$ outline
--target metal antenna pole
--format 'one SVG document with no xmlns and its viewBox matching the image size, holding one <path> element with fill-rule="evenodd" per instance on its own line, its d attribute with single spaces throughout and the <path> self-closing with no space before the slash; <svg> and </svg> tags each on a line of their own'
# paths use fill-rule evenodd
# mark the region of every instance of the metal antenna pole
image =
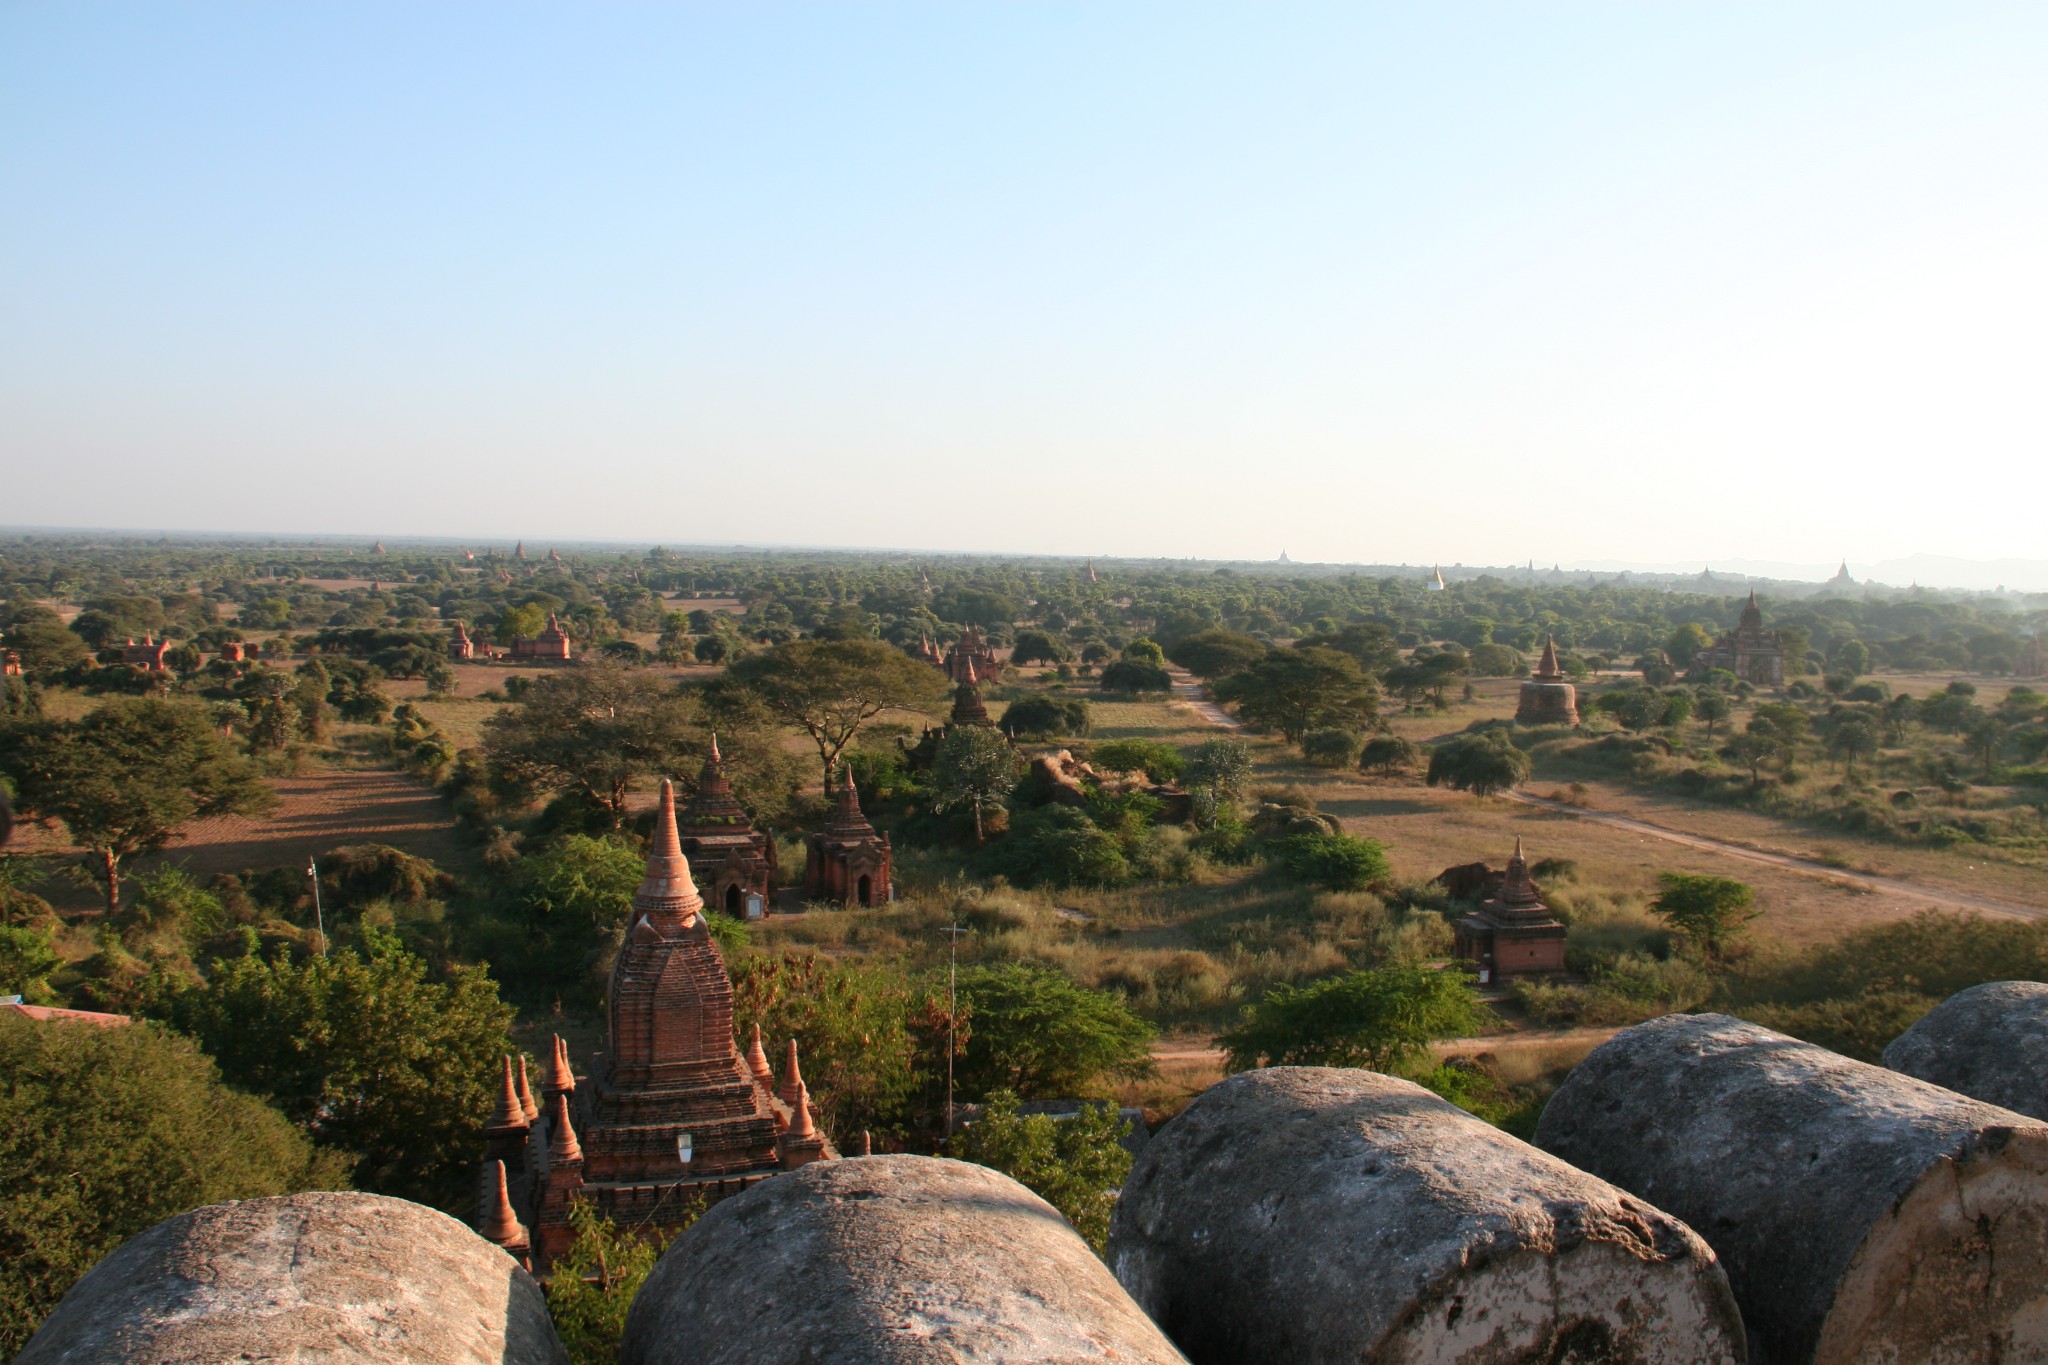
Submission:
<svg viewBox="0 0 2048 1365">
<path fill-rule="evenodd" d="M 320 942 L 319 950 L 322 957 L 327 956 L 327 942 L 324 931 L 324 914 L 322 908 L 318 881 L 317 862 L 309 856 L 308 875 L 311 880 L 316 907 L 316 929 Z"/>
<path fill-rule="evenodd" d="M 949 965 L 949 1002 L 946 1111 L 945 1134 L 949 1149 L 954 1130 L 954 1065 L 957 1046 L 957 946 L 960 936 L 970 931 L 956 921 L 941 931 L 949 935 L 950 960 Z"/>
</svg>

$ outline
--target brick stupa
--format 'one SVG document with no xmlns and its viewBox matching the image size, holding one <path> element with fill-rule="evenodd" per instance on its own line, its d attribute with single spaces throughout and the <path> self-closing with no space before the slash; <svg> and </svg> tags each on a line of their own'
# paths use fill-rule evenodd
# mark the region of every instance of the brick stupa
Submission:
<svg viewBox="0 0 2048 1365">
<path fill-rule="evenodd" d="M 575 1200 L 587 1200 L 616 1223 L 644 1232 L 673 1234 L 697 1198 L 716 1201 L 803 1163 L 838 1156 L 809 1116 L 807 1097 L 788 1105 L 735 1045 L 731 986 L 682 848 L 672 784 L 665 780 L 643 881 L 633 897 L 630 926 L 615 961 L 608 993 L 609 1051 L 598 1055 L 592 1074 L 579 1085 L 559 1037 L 545 1072 L 538 1117 L 527 1118 L 515 1067 L 505 1062 L 497 1110 L 486 1125 L 487 1161 L 479 1222 L 488 1229 L 525 1224 L 537 1270 L 564 1254 L 575 1238 L 569 1215 Z M 502 1160 L 508 1178 L 505 1206 L 497 1198 L 495 1164 Z"/>
<path fill-rule="evenodd" d="M 1558 661 L 1553 639 L 1547 638 L 1537 668 L 1521 685 L 1516 721 L 1525 724 L 1577 726 L 1580 720 L 1576 702 L 1576 687 L 1566 680 Z"/>
</svg>

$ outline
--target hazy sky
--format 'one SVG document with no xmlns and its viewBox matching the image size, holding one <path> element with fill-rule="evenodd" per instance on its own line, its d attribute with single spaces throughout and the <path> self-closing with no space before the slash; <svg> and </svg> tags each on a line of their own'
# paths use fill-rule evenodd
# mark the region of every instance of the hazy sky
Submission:
<svg viewBox="0 0 2048 1365">
<path fill-rule="evenodd" d="M 128 4 L 16 0 L 0 9 L 0 524 L 807 544 L 1383 561 L 1878 559 L 1903 553 L 2048 556 L 2048 5 L 1707 3 L 1143 4 Z"/>
</svg>

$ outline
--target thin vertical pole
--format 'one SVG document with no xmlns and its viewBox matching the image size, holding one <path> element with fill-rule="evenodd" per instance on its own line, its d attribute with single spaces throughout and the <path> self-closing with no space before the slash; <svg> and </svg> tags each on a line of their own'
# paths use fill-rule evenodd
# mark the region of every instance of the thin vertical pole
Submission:
<svg viewBox="0 0 2048 1365">
<path fill-rule="evenodd" d="M 949 1150 L 954 1130 L 954 1068 L 957 1049 L 957 946 L 960 935 L 969 932 L 956 921 L 944 930 L 950 938 L 947 1078 L 945 1134 Z"/>
<path fill-rule="evenodd" d="M 322 909 L 318 880 L 317 862 L 309 856 L 308 875 L 311 880 L 316 907 L 316 929 L 319 939 L 319 950 L 322 957 L 327 956 L 327 942 L 324 931 L 324 913 Z"/>
</svg>

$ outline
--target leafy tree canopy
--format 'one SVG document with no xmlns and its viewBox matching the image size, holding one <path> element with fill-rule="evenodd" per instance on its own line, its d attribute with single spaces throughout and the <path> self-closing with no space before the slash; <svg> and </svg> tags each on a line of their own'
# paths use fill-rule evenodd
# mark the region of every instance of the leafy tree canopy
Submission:
<svg viewBox="0 0 2048 1365">
<path fill-rule="evenodd" d="M 1129 1129 L 1112 1103 L 1085 1104 L 1073 1116 L 1023 1115 L 1016 1094 L 1003 1089 L 990 1095 L 979 1117 L 955 1136 L 951 1155 L 1007 1174 L 1053 1205 L 1098 1253 L 1105 1251 L 1116 1192 L 1129 1172 L 1132 1156 L 1121 1144 Z"/>
<path fill-rule="evenodd" d="M 828 789 L 841 755 L 867 724 L 884 711 L 892 709 L 937 715 L 949 696 L 944 675 L 882 641 L 798 639 L 741 660 L 729 669 L 725 686 L 744 690 L 778 720 L 803 730 L 815 744 Z"/>
<path fill-rule="evenodd" d="M 1270 1065 L 1355 1066 L 1387 1071 L 1418 1061 L 1432 1040 L 1476 1034 L 1486 1019 L 1465 977 L 1455 972 L 1423 967 L 1388 966 L 1357 971 L 1299 986 L 1275 985 L 1257 1005 L 1247 1007 L 1238 1026 L 1219 1037 L 1232 1072 Z"/>
<path fill-rule="evenodd" d="M 193 1043 L 143 1023 L 109 1029 L 73 1022 L 39 1022 L 8 1015 L 0 1020 L 0 1286 L 0 1354 L 12 1358 L 77 1277 L 126 1240 L 164 1218 L 208 1203 L 346 1186 L 347 1159 L 319 1152 L 276 1109 L 222 1084 L 214 1065 Z"/>
<path fill-rule="evenodd" d="M 1006 963 L 961 969 L 957 993 L 969 1013 L 971 1036 L 956 1066 L 956 1081 L 963 1096 L 987 1096 L 1004 1089 L 1027 1099 L 1064 1098 L 1085 1095 L 1105 1076 L 1129 1077 L 1148 1073 L 1152 1027 L 1133 1015 L 1120 997 L 1082 987 L 1054 969 L 1036 964 Z"/>
<path fill-rule="evenodd" d="M 1510 790 L 1528 779 L 1532 768 L 1529 755 L 1515 746 L 1506 729 L 1495 728 L 1456 737 L 1432 749 L 1425 779 L 1430 786 L 1445 785 L 1483 797 Z"/>
<path fill-rule="evenodd" d="M 1218 700 L 1236 704 L 1240 715 L 1252 723 L 1280 730 L 1289 742 L 1297 742 L 1311 729 L 1326 727 L 1368 727 L 1378 718 L 1379 688 L 1352 657 L 1329 648 L 1307 647 L 1271 651 L 1261 660 L 1219 681 L 1213 689 Z"/>
<path fill-rule="evenodd" d="M 208 983 L 175 994 L 166 1004 L 172 1023 L 201 1042 L 231 1084 L 267 1098 L 326 1149 L 353 1154 L 357 1187 L 462 1211 L 474 1197 L 473 1181 L 483 1122 L 495 1098 L 500 1056 L 513 1051 L 506 1032 L 513 1016 L 484 967 L 460 967 L 443 982 L 428 981 L 425 964 L 388 935 L 366 928 L 362 947 L 295 962 L 288 956 L 231 958 L 217 964 Z"/>
</svg>

